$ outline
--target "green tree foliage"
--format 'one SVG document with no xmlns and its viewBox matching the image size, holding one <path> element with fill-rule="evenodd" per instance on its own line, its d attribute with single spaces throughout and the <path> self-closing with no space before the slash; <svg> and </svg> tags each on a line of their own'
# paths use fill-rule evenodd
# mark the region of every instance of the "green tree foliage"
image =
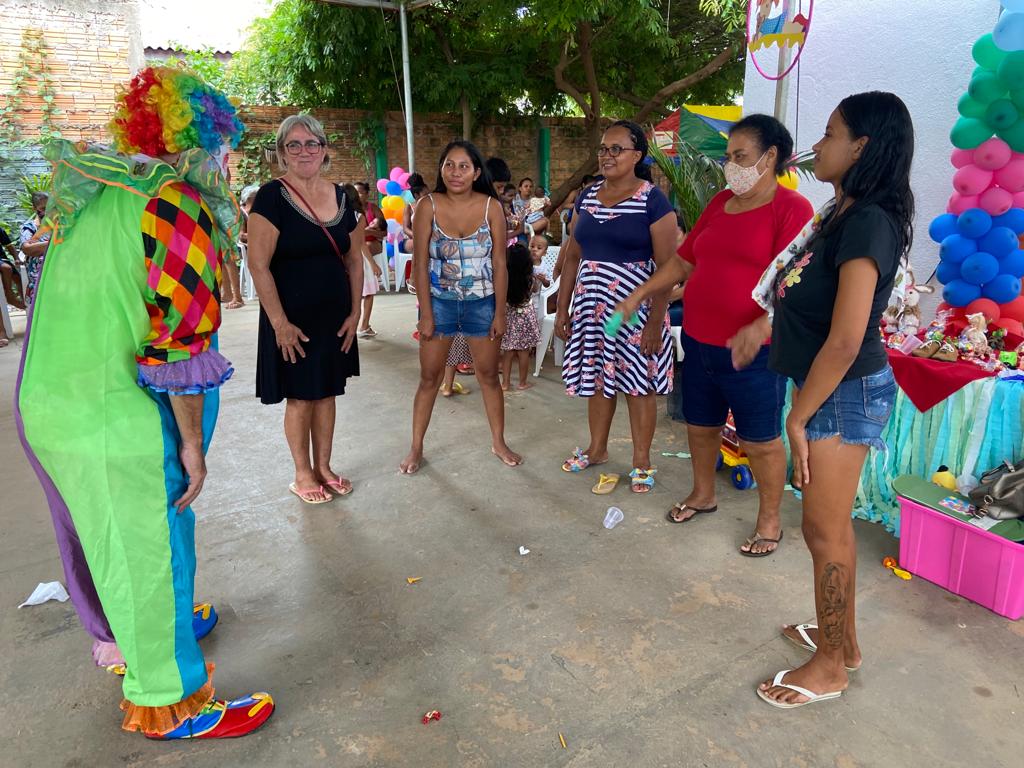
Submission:
<svg viewBox="0 0 1024 768">
<path fill-rule="evenodd" d="M 604 120 L 612 116 L 652 122 L 683 102 L 728 103 L 743 84 L 743 31 L 729 20 L 740 6 L 736 0 L 574 0 L 440 0 L 435 4 L 408 12 L 414 110 L 462 113 L 465 134 L 469 134 L 472 119 L 500 114 L 579 114 L 585 118 L 590 144 L 597 146 Z M 250 103 L 288 103 L 303 107 L 347 107 L 378 111 L 400 108 L 401 55 L 397 15 L 373 9 L 345 7 L 314 0 L 281 0 L 269 17 L 255 21 L 245 48 L 237 54 L 229 72 L 234 92 Z M 553 193 L 552 198 L 563 197 L 592 166 L 591 162 Z"/>
</svg>

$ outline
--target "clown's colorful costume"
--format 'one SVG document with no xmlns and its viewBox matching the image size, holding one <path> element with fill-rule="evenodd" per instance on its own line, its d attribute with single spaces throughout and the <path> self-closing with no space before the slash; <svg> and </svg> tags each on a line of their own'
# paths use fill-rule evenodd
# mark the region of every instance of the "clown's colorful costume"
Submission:
<svg viewBox="0 0 1024 768">
<path fill-rule="evenodd" d="M 218 388 L 231 374 L 230 364 L 216 351 L 216 331 L 220 323 L 219 288 L 224 255 L 231 252 L 237 233 L 239 211 L 217 164 L 195 135 L 173 148 L 132 140 L 130 130 L 117 136 L 124 149 L 147 148 L 153 155 L 177 155 L 173 165 L 152 157 L 60 142 L 46 150 L 55 167 L 49 213 L 56 223 L 29 323 L 15 401 L 15 414 L 26 452 L 44 487 L 55 526 L 69 591 L 85 629 L 103 644 L 115 642 L 124 659 L 124 728 L 163 738 L 238 736 L 255 729 L 271 715 L 274 701 L 265 693 L 229 702 L 213 700 L 212 664 L 206 665 L 193 628 L 194 516 L 190 507 L 179 513 L 173 502 L 183 496 L 189 482 L 179 456 L 183 441 L 170 398 L 202 395 L 203 452 L 208 448 L 218 410 Z M 172 87 L 183 71 L 148 68 L 133 81 L 132 88 Z M 192 103 L 211 91 L 190 75 Z M 212 628 L 208 610 L 195 616 L 207 629 Z M 236 141 L 242 125 L 230 110 Z M 220 129 L 214 135 L 218 144 L 232 134 Z"/>
</svg>

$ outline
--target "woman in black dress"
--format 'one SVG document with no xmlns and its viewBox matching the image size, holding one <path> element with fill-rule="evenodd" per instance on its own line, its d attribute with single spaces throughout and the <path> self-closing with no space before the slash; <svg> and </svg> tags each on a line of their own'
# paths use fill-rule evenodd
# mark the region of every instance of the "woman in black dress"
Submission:
<svg viewBox="0 0 1024 768">
<path fill-rule="evenodd" d="M 320 173 L 327 166 L 326 139 L 321 123 L 306 114 L 285 118 L 277 132 L 277 155 L 286 175 L 264 185 L 258 192 L 248 222 L 249 267 L 261 304 L 258 349 L 256 394 L 266 405 L 286 400 L 285 433 L 295 466 L 295 478 L 289 489 L 307 503 L 322 503 L 351 492 L 352 482 L 334 473 L 330 466 L 335 418 L 335 397 L 345 393 L 346 378 L 360 374 L 355 339 L 363 281 L 363 229 L 341 188 L 321 178 Z"/>
</svg>

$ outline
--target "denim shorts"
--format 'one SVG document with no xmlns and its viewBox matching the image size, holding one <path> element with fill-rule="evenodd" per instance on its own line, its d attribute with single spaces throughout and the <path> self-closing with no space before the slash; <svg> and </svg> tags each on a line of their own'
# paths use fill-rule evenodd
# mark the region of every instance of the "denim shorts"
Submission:
<svg viewBox="0 0 1024 768">
<path fill-rule="evenodd" d="M 437 336 L 453 336 L 460 333 L 467 337 L 485 337 L 489 336 L 495 313 L 495 298 L 493 294 L 485 298 L 472 300 L 442 299 L 431 296 L 431 304 L 435 330 Z"/>
<path fill-rule="evenodd" d="M 681 365 L 683 420 L 690 425 L 700 427 L 721 427 L 725 425 L 729 410 L 732 410 L 737 436 L 744 441 L 754 443 L 769 442 L 781 437 L 781 416 L 786 394 L 786 380 L 767 368 L 769 347 L 764 345 L 748 368 L 738 371 L 733 368 L 731 349 L 702 343 L 688 336 L 685 331 L 681 335 L 684 355 Z"/>
<path fill-rule="evenodd" d="M 867 445 L 882 451 L 887 449 L 881 437 L 894 406 L 897 388 L 892 369 L 887 365 L 881 371 L 863 377 L 842 382 L 812 417 L 806 427 L 807 439 L 811 441 L 828 439 L 838 435 L 844 444 Z M 795 386 L 802 388 L 804 381 L 798 381 Z"/>
</svg>

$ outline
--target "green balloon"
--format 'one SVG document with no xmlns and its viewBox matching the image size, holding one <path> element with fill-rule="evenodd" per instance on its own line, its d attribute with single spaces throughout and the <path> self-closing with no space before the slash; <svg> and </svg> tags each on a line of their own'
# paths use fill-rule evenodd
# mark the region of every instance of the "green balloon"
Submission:
<svg viewBox="0 0 1024 768">
<path fill-rule="evenodd" d="M 992 136 L 993 130 L 983 121 L 977 119 L 961 117 L 955 124 L 950 135 L 951 141 L 954 146 L 961 149 L 973 149 Z"/>
<path fill-rule="evenodd" d="M 1024 89 L 1024 51 L 1014 51 L 1007 54 L 1003 61 L 998 67 L 997 74 L 1001 82 L 1006 86 L 1008 90 L 1013 91 Z"/>
<path fill-rule="evenodd" d="M 971 98 L 970 94 L 964 93 L 959 100 L 957 106 L 959 114 L 964 117 L 973 118 L 984 118 L 987 110 L 985 105 L 978 102 Z M 1022 92 L 1021 96 L 1024 96 L 1024 92 Z"/>
<path fill-rule="evenodd" d="M 1014 152 L 1024 152 L 1024 121 L 1018 120 L 1015 124 L 1003 130 L 998 131 L 998 136 L 1006 142 Z"/>
<path fill-rule="evenodd" d="M 994 72 L 1002 61 L 1005 54 L 995 43 L 991 32 L 981 36 L 974 44 L 972 48 L 972 57 L 978 64 L 986 69 Z"/>
<path fill-rule="evenodd" d="M 984 119 L 987 124 L 996 131 L 1007 129 L 1014 125 L 1018 120 L 1020 116 L 1019 111 L 1010 99 L 998 99 L 989 105 Z"/>
<path fill-rule="evenodd" d="M 1019 111 L 1024 112 L 1024 88 L 1010 92 L 1009 97 Z"/>
<path fill-rule="evenodd" d="M 986 105 L 1004 96 L 1008 90 L 994 72 L 985 71 L 973 77 L 968 88 L 968 92 L 973 99 Z"/>
</svg>

